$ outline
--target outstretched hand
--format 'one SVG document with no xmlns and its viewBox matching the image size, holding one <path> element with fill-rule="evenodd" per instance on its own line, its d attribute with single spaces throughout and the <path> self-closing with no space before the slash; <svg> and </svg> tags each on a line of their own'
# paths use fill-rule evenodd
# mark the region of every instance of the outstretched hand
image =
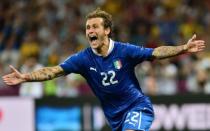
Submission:
<svg viewBox="0 0 210 131">
<path fill-rule="evenodd" d="M 3 81 L 8 85 L 17 85 L 25 81 L 24 74 L 22 74 L 18 71 L 12 66 L 10 64 L 9 68 L 10 67 L 12 71 L 11 73 L 6 75 L 2 77 Z"/>
<path fill-rule="evenodd" d="M 196 35 L 195 34 L 192 36 L 193 37 L 189 39 L 186 45 L 184 45 L 185 50 L 189 53 L 194 53 L 199 52 L 204 50 L 205 46 L 205 41 L 201 40 L 196 40 Z"/>
</svg>

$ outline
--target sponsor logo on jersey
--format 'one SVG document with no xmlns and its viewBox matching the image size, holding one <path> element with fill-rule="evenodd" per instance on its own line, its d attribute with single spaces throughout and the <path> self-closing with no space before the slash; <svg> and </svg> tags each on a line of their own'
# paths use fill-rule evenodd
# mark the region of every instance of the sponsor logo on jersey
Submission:
<svg viewBox="0 0 210 131">
<path fill-rule="evenodd" d="M 90 67 L 90 70 L 92 70 L 96 72 L 97 72 L 96 68 Z"/>
</svg>

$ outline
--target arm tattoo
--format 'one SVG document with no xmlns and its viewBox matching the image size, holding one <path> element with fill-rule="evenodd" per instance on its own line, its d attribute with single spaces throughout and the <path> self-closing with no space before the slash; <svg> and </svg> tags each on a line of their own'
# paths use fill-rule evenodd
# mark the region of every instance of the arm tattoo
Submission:
<svg viewBox="0 0 210 131">
<path fill-rule="evenodd" d="M 26 80 L 29 82 L 41 81 L 50 80 L 57 77 L 61 76 L 65 74 L 63 70 L 60 66 L 55 66 L 53 67 L 46 67 L 36 71 L 26 74 Z"/>
<path fill-rule="evenodd" d="M 160 59 L 172 57 L 180 54 L 183 54 L 185 51 L 184 45 L 180 45 L 182 46 L 161 46 L 154 49 L 153 54 L 152 52 L 153 57 Z"/>
</svg>

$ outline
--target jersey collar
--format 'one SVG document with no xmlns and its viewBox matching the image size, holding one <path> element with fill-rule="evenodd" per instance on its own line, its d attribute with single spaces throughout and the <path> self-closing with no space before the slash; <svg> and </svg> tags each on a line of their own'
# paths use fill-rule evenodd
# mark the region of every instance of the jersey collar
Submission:
<svg viewBox="0 0 210 131">
<path fill-rule="evenodd" d="M 109 39 L 109 47 L 108 51 L 107 56 L 111 53 L 114 47 L 114 41 L 111 39 Z M 99 56 L 103 56 L 102 55 L 98 53 L 93 49 L 91 48 L 94 53 Z"/>
</svg>

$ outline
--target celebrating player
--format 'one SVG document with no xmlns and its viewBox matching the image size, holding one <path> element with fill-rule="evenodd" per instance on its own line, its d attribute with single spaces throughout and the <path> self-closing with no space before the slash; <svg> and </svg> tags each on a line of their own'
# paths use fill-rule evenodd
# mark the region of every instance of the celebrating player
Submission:
<svg viewBox="0 0 210 131">
<path fill-rule="evenodd" d="M 89 13 L 86 18 L 86 37 L 90 45 L 90 47 L 79 52 L 69 57 L 62 63 L 53 67 L 47 67 L 28 73 L 21 73 L 12 66 L 10 66 L 13 72 L 3 77 L 3 81 L 8 85 L 13 85 L 20 84 L 24 82 L 32 82 L 50 80 L 54 78 L 72 73 L 76 73 L 80 74 L 86 79 L 92 90 L 99 100 L 100 100 L 103 111 L 113 131 L 148 131 L 154 118 L 153 108 L 149 98 L 145 96 L 141 89 L 134 72 L 135 66 L 145 60 L 161 59 L 175 56 L 186 53 L 196 53 L 205 49 L 205 42 L 202 40 L 196 40 L 196 35 L 194 35 L 189 39 L 187 43 L 179 46 L 161 46 L 154 49 L 137 46 L 127 43 L 118 42 L 111 39 L 112 29 L 112 19 L 111 15 L 104 11 L 97 8 L 95 11 Z"/>
</svg>

